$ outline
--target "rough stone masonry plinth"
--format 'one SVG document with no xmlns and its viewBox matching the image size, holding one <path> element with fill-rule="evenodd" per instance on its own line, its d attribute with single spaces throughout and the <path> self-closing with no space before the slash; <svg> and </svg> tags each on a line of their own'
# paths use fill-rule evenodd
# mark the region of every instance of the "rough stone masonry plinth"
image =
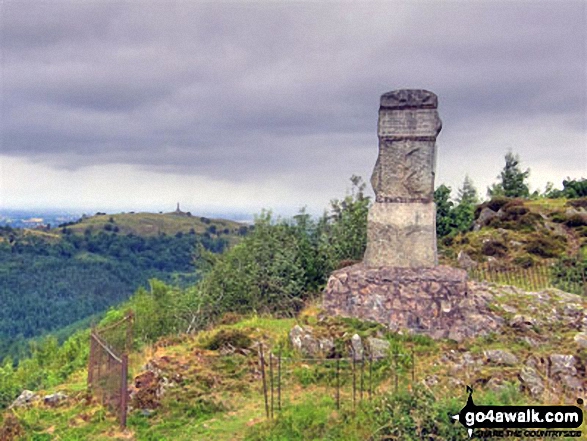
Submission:
<svg viewBox="0 0 587 441">
<path fill-rule="evenodd" d="M 467 297 L 467 274 L 463 270 L 437 265 L 435 206 L 433 200 L 436 151 L 435 140 L 441 129 L 441 121 L 438 115 L 436 94 L 423 90 L 398 90 L 381 95 L 378 129 L 379 153 L 371 180 L 376 199 L 368 214 L 367 248 L 362 263 L 335 271 L 331 276 L 324 292 L 323 307 L 328 314 L 353 317 L 380 322 L 394 330 L 405 329 L 426 333 L 434 337 L 462 338 L 462 325 L 470 311 L 470 301 Z"/>
<path fill-rule="evenodd" d="M 329 314 L 347 317 L 356 317 L 384 324 L 394 331 L 407 330 L 418 333 L 424 333 L 434 338 L 452 338 L 458 340 L 462 337 L 462 330 L 468 315 L 465 310 L 470 309 L 469 300 L 467 296 L 467 277 L 464 271 L 446 266 L 423 269 L 391 267 L 368 268 L 363 263 L 343 268 L 332 273 L 323 296 L 323 307 Z"/>
</svg>

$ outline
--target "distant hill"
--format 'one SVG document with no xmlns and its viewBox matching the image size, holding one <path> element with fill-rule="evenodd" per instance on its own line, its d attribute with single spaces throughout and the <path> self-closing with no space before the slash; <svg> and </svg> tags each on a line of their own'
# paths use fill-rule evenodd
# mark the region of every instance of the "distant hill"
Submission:
<svg viewBox="0 0 587 441">
<path fill-rule="evenodd" d="M 145 286 L 150 278 L 155 278 L 185 286 L 196 282 L 199 277 L 196 255 L 199 247 L 218 253 L 235 244 L 247 233 L 248 227 L 233 221 L 200 217 L 179 213 L 156 214 L 148 213 L 102 214 L 83 218 L 79 221 L 67 223 L 52 229 L 18 229 L 0 226 L 0 302 L 3 306 L 0 310 L 0 359 L 8 353 L 17 356 L 27 347 L 26 339 L 57 330 L 96 314 L 100 313 L 128 298 L 140 286 Z"/>
<path fill-rule="evenodd" d="M 236 236 L 246 234 L 247 226 L 234 221 L 222 219 L 212 219 L 205 217 L 172 212 L 159 214 L 153 213 L 139 213 L 99 214 L 83 218 L 76 222 L 62 225 L 60 230 L 64 233 L 66 229 L 75 234 L 83 234 L 87 231 L 93 234 L 103 231 L 113 231 L 125 235 L 132 234 L 145 237 L 163 234 L 170 235 L 195 233 L 202 235 L 207 234 L 211 236 L 225 236 L 232 244 Z"/>
</svg>

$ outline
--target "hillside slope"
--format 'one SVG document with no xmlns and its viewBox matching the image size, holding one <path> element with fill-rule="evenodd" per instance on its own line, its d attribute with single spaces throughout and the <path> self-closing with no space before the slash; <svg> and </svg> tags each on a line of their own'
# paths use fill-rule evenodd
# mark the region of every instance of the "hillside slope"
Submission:
<svg viewBox="0 0 587 441">
<path fill-rule="evenodd" d="M 445 263 L 457 265 L 458 253 L 464 252 L 477 263 L 489 262 L 498 265 L 512 265 L 527 267 L 543 263 L 550 263 L 564 255 L 580 259 L 587 258 L 587 199 L 547 199 L 531 200 L 495 198 L 478 206 L 475 212 L 474 226 L 470 231 L 453 236 L 445 237 L 439 241 L 439 250 L 441 258 Z"/>
<path fill-rule="evenodd" d="M 323 317 L 315 306 L 301 313 L 297 322 L 320 338 L 331 338 L 346 352 L 352 335 L 357 334 L 366 346 L 369 336 L 389 342 L 389 359 L 359 368 L 353 381 L 352 364 L 341 364 L 340 411 L 336 407 L 335 363 L 307 361 L 293 349 L 288 334 L 297 321 L 267 317 L 226 317 L 226 323 L 196 335 L 162 339 L 156 344 L 132 355 L 132 405 L 127 430 L 119 431 L 115 417 L 87 395 L 84 370 L 73 375 L 68 382 L 47 391 L 35 391 L 38 398 L 31 404 L 4 414 L 3 430 L 21 433 L 24 439 L 114 439 L 159 440 L 372 439 L 379 438 L 409 440 L 433 433 L 435 440 L 461 439 L 467 436 L 464 427 L 451 423 L 449 415 L 459 411 L 466 402 L 465 384 L 474 386 L 476 404 L 522 404 L 575 403 L 587 387 L 586 375 L 587 349 L 587 301 L 582 297 L 555 290 L 527 293 L 515 288 L 472 283 L 472 290 L 486 298 L 502 325 L 499 335 L 491 333 L 459 342 L 389 333 L 378 325 L 353 319 Z M 258 355 L 258 341 L 263 343 L 266 357 L 269 350 L 283 356 L 281 400 L 284 408 L 272 422 L 265 417 L 262 376 Z M 57 390 L 68 396 L 56 406 L 44 404 L 41 398 Z M 397 362 L 392 354 L 406 354 L 413 362 Z M 356 403 L 353 407 L 352 382 L 356 384 Z M 275 382 L 277 367 L 273 364 Z M 275 388 L 274 404 L 278 401 Z"/>
</svg>

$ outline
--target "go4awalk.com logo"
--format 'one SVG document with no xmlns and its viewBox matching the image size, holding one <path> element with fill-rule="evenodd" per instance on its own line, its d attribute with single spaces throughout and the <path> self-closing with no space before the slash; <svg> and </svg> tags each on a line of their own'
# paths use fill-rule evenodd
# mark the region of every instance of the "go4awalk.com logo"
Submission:
<svg viewBox="0 0 587 441">
<path fill-rule="evenodd" d="M 472 397 L 473 389 L 467 385 L 468 398 L 465 407 L 457 414 L 451 417 L 458 421 L 467 429 L 469 437 L 484 438 L 520 437 L 552 438 L 565 437 L 570 438 L 582 436 L 580 428 L 583 422 L 583 412 L 580 407 L 572 405 L 550 406 L 490 406 L 476 405 Z M 577 404 L 582 405 L 584 400 L 578 399 Z"/>
</svg>

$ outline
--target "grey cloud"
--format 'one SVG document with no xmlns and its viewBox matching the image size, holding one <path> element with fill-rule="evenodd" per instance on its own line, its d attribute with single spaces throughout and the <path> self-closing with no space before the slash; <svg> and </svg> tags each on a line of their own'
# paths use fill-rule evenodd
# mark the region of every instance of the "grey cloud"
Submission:
<svg viewBox="0 0 587 441">
<path fill-rule="evenodd" d="M 379 94 L 400 87 L 424 87 L 438 93 L 444 125 L 455 130 L 511 118 L 565 116 L 563 130 L 586 130 L 586 23 L 584 2 L 364 3 L 196 3 L 181 2 L 3 3 L 2 33 L 3 71 L 2 153 L 32 158 L 58 167 L 75 168 L 99 164 L 124 163 L 169 173 L 200 174 L 220 179 L 241 180 L 295 172 L 308 173 L 329 156 L 352 158 L 370 144 L 376 149 L 375 132 Z"/>
</svg>

